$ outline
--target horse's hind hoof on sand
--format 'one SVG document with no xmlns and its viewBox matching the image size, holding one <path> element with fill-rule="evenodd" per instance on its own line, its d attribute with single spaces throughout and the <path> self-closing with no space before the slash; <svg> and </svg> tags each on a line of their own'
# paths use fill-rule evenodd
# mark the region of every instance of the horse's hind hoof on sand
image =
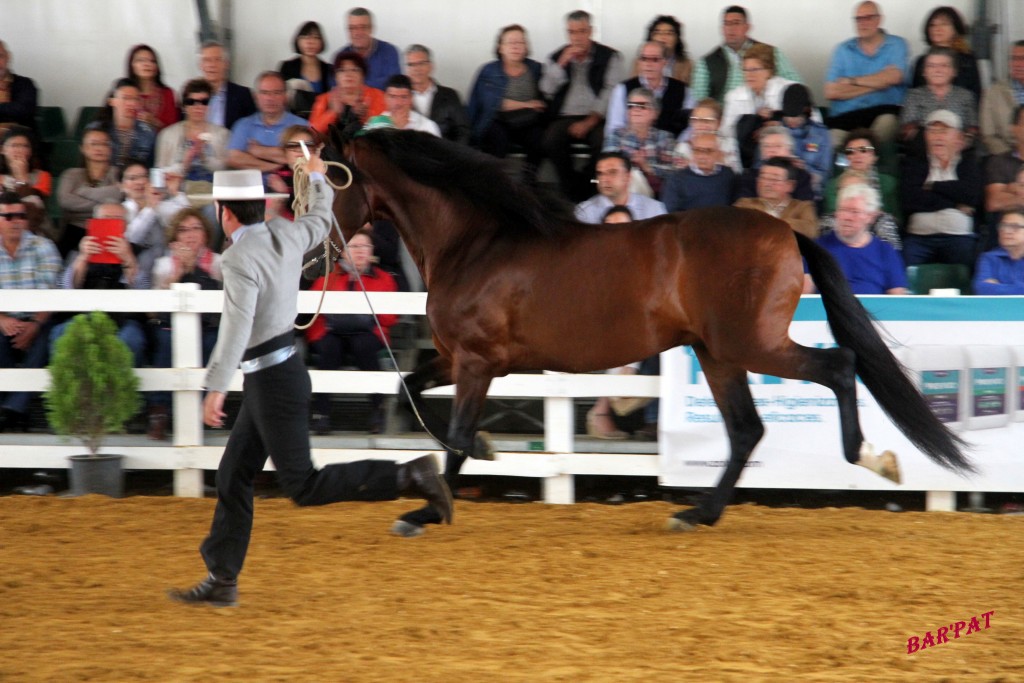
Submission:
<svg viewBox="0 0 1024 683">
<path fill-rule="evenodd" d="M 697 525 L 686 520 L 680 517 L 683 513 L 678 513 L 677 515 L 669 518 L 668 519 L 665 524 L 665 530 L 673 532 L 687 532 L 697 530 Z"/>
<path fill-rule="evenodd" d="M 425 533 L 425 527 L 418 525 L 399 519 L 394 522 L 390 530 L 393 535 L 405 538 L 412 538 L 420 536 Z"/>
</svg>

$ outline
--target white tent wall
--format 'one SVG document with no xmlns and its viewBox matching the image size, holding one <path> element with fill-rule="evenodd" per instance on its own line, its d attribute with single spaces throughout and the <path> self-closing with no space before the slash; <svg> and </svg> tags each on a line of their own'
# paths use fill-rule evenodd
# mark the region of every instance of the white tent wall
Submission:
<svg viewBox="0 0 1024 683">
<path fill-rule="evenodd" d="M 64 107 L 70 119 L 79 106 L 100 104 L 112 80 L 123 75 L 126 52 L 131 45 L 145 41 L 158 51 L 166 83 L 178 91 L 184 81 L 198 74 L 195 57 L 199 22 L 194 0 L 0 0 L 0 37 L 13 53 L 13 71 L 33 78 L 41 91 L 41 104 Z M 577 8 L 593 13 L 596 38 L 632 56 L 643 36 L 645 26 L 656 14 L 671 13 L 685 23 L 684 37 L 690 56 L 701 56 L 721 41 L 720 12 L 729 2 L 710 4 L 693 0 L 632 0 L 521 0 L 514 2 L 480 2 L 476 0 L 363 0 L 362 4 L 376 15 L 376 34 L 402 48 L 417 41 L 434 49 L 437 79 L 465 94 L 478 67 L 492 58 L 496 30 L 507 23 L 520 23 L 528 29 L 535 58 L 541 59 L 565 41 L 563 16 Z M 249 85 L 256 74 L 292 56 L 291 41 L 294 31 L 305 20 L 317 20 L 323 25 L 329 45 L 327 59 L 347 41 L 346 11 L 355 4 L 324 0 L 233 0 L 234 80 Z M 833 46 L 853 35 L 853 2 L 830 0 L 745 0 L 753 27 L 752 36 L 783 48 L 821 103 L 824 78 Z M 909 40 L 913 57 L 923 52 L 922 25 L 933 4 L 907 0 L 882 1 L 886 29 Z M 1005 38 L 1024 37 L 1023 12 L 1009 10 L 1003 15 L 1016 24 L 1003 28 Z M 977 0 L 946 0 L 972 22 Z M 215 17 L 221 0 L 208 0 Z"/>
</svg>

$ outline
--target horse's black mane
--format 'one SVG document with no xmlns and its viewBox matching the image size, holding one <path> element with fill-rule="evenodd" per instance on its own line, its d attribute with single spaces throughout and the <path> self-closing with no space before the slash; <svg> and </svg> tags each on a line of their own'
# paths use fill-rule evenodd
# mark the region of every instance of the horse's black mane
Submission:
<svg viewBox="0 0 1024 683">
<path fill-rule="evenodd" d="M 563 234 L 577 224 L 572 212 L 572 206 L 546 188 L 527 185 L 517 180 L 509 163 L 465 146 L 419 132 L 382 128 L 365 133 L 355 140 L 373 147 L 414 181 L 440 190 L 450 196 L 461 196 L 467 203 L 485 213 L 495 222 L 499 234 L 513 239 L 548 238 Z"/>
</svg>

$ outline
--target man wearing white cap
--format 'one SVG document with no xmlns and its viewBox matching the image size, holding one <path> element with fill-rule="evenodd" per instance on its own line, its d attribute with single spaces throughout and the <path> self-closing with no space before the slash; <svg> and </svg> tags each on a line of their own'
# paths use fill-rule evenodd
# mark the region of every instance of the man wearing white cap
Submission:
<svg viewBox="0 0 1024 683">
<path fill-rule="evenodd" d="M 210 575 L 191 589 L 169 591 L 173 601 L 228 607 L 237 603 L 237 580 L 247 551 L 253 520 L 253 479 L 271 457 L 283 489 L 299 506 L 320 505 L 347 500 L 392 500 L 402 493 L 425 498 L 448 523 L 452 516 L 452 497 L 432 455 L 399 465 L 390 460 L 337 463 L 316 470 L 311 460 L 308 424 L 311 393 L 310 378 L 300 355 L 296 354 L 293 332 L 303 255 L 325 239 L 330 228 L 333 193 L 326 183 L 324 162 L 314 154 L 305 166 L 311 181 L 309 211 L 293 223 L 279 218 L 264 222 L 266 200 L 285 196 L 265 194 L 259 170 L 216 171 L 212 196 L 220 223 L 232 243 L 222 258 L 224 304 L 218 340 L 210 359 L 205 380 L 204 421 L 210 427 L 223 427 L 225 394 L 239 364 L 244 375 L 243 399 L 217 472 L 217 504 L 210 532 L 200 549 Z"/>
<path fill-rule="evenodd" d="M 926 159 L 908 155 L 903 162 L 901 181 L 902 205 L 907 218 L 907 233 L 903 253 L 907 265 L 934 263 L 963 264 L 972 269 L 976 250 L 975 213 L 981 203 L 983 188 L 980 169 L 973 155 L 961 153 L 966 144 L 960 116 L 948 110 L 941 109 L 932 112 L 925 120 Z"/>
</svg>

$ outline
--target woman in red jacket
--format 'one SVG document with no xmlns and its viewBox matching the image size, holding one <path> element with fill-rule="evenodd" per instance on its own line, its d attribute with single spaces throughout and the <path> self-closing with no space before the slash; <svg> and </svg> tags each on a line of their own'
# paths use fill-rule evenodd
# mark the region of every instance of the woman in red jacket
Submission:
<svg viewBox="0 0 1024 683">
<path fill-rule="evenodd" d="M 312 350 L 317 354 L 316 367 L 320 370 L 339 370 L 347 357 L 359 370 L 376 371 L 381 370 L 378 354 L 390 340 L 388 330 L 397 322 L 398 316 L 393 314 L 379 314 L 380 330 L 370 314 L 321 314 L 306 333 Z M 374 265 L 372 231 L 363 227 L 348 242 L 348 254 L 336 265 L 327 282 L 327 289 L 331 291 L 363 291 L 353 274 L 357 270 L 367 291 L 397 291 L 397 285 L 390 274 Z M 314 432 L 319 435 L 329 434 L 331 428 L 329 414 L 330 394 L 314 394 L 312 407 Z M 369 427 L 370 433 L 380 433 L 384 424 L 383 397 L 379 394 L 371 394 L 369 398 L 372 406 Z M 324 278 L 320 277 L 312 284 L 311 291 L 320 291 L 324 285 Z"/>
<path fill-rule="evenodd" d="M 138 86 L 142 100 L 142 107 L 137 118 L 151 126 L 158 132 L 162 129 L 180 120 L 180 113 L 176 104 L 174 91 L 164 84 L 156 53 L 149 45 L 140 44 L 131 48 L 128 55 L 126 69 L 128 78 Z"/>
</svg>

